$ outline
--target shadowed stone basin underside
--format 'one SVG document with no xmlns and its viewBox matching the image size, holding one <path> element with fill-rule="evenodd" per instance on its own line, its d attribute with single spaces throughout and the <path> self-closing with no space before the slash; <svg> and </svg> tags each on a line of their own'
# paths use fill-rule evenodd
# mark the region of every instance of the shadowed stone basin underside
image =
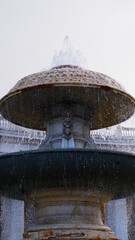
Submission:
<svg viewBox="0 0 135 240">
<path fill-rule="evenodd" d="M 80 117 L 79 114 L 84 119 L 88 119 L 90 122 L 90 129 L 97 129 L 106 127 L 123 122 L 133 115 L 134 111 L 134 102 L 132 98 L 127 94 L 114 89 L 109 88 L 101 86 L 97 87 L 93 86 L 87 87 L 87 85 L 77 86 L 69 86 L 65 86 L 43 87 L 40 86 L 35 88 L 27 89 L 23 91 L 15 93 L 12 95 L 6 96 L 1 101 L 0 111 L 4 118 L 18 125 L 34 129 L 45 130 L 47 127 L 48 118 L 52 117 L 62 115 L 62 109 L 58 106 L 62 103 L 69 104 L 71 107 L 73 104 L 73 114 Z M 83 112 L 82 110 L 78 112 L 77 107 L 78 104 L 83 107 Z"/>
<path fill-rule="evenodd" d="M 79 112 L 84 120 L 87 117 L 90 121 L 90 129 L 98 129 L 114 125 L 124 121 L 133 115 L 135 102 L 134 98 L 127 93 L 115 80 L 103 74 L 83 69 L 77 66 L 67 65 L 59 66 L 46 71 L 30 75 L 22 79 L 13 87 L 9 93 L 0 100 L 0 110 L 3 117 L 18 125 L 35 129 L 46 130 L 48 121 L 50 115 L 60 115 L 61 111 L 58 106 L 53 109 L 54 105 L 67 103 L 71 106 L 75 104 L 83 106 L 83 111 Z M 74 116 L 78 116 L 78 108 L 74 106 L 73 109 Z M 29 116 L 30 113 L 31 119 Z"/>
<path fill-rule="evenodd" d="M 12 198 L 23 199 L 25 195 L 29 194 L 32 191 L 43 188 L 57 188 L 93 189 L 101 190 L 111 192 L 114 198 L 124 197 L 132 193 L 135 188 L 135 155 L 131 154 L 101 150 L 100 151 L 94 150 L 70 149 L 66 150 L 27 151 L 1 155 L 0 158 L 0 190 L 1 194 Z"/>
</svg>

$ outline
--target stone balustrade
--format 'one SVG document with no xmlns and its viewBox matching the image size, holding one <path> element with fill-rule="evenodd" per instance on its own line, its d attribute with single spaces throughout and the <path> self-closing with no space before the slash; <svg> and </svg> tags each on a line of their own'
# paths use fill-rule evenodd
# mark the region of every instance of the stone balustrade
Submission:
<svg viewBox="0 0 135 240">
<path fill-rule="evenodd" d="M 113 139 L 126 139 L 124 140 L 131 139 L 135 139 L 135 128 L 131 128 L 125 127 L 119 125 L 116 127 L 112 127 L 104 129 L 96 130 L 90 132 L 90 136 L 94 138 L 100 138 L 104 139 L 108 138 Z M 6 131 L 8 131 L 8 135 L 12 130 L 12 134 L 22 135 L 23 133 L 23 137 L 26 137 L 38 139 L 44 139 L 46 134 L 44 131 L 40 131 L 26 128 L 22 127 L 16 125 L 11 123 L 0 116 L 0 131 L 5 130 L 7 130 L 2 134 L 6 134 Z"/>
<path fill-rule="evenodd" d="M 2 135 L 6 135 L 11 136 L 9 135 L 16 136 L 21 136 L 28 138 L 40 139 L 44 139 L 45 137 L 45 132 L 43 131 L 39 131 L 35 130 L 22 127 L 19 126 L 11 123 L 0 116 L 0 133 L 2 133 Z"/>
</svg>

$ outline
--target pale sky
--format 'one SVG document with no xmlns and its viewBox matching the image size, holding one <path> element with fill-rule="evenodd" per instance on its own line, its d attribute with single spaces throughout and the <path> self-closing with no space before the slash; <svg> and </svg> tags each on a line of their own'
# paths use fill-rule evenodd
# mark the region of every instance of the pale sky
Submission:
<svg viewBox="0 0 135 240">
<path fill-rule="evenodd" d="M 21 78 L 27 75 L 39 71 L 44 68 L 49 68 L 52 62 L 54 51 L 59 51 L 63 45 L 63 40 L 66 35 L 68 35 L 75 50 L 80 50 L 85 58 L 86 57 L 88 65 L 88 69 L 100 72 L 106 74 L 122 83 L 129 93 L 135 97 L 135 0 L 0 0 L 0 81 L 1 85 L 0 90 L 0 98 L 9 91 L 16 82 Z"/>
</svg>

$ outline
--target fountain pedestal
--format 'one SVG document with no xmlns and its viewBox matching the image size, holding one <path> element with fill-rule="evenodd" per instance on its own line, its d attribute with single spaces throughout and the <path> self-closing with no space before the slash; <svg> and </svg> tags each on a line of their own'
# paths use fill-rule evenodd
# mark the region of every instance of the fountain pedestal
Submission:
<svg viewBox="0 0 135 240">
<path fill-rule="evenodd" d="M 128 154 L 116 153 L 111 151 L 107 152 L 94 150 L 94 145 L 89 135 L 90 131 L 118 124 L 126 120 L 133 115 L 135 106 L 135 99 L 131 96 L 113 79 L 103 74 L 83 69 L 77 66 L 64 65 L 53 68 L 49 70 L 28 76 L 19 81 L 9 93 L 0 100 L 0 110 L 3 116 L 14 123 L 26 127 L 46 131 L 46 138 L 42 143 L 38 151 L 15 153 L 0 157 L 0 192 L 4 195 L 11 197 L 28 201 L 34 200 L 36 217 L 35 222 L 31 228 L 24 235 L 24 239 L 36 240 L 41 239 L 84 239 L 111 240 L 116 239 L 111 231 L 108 227 L 104 226 L 101 217 L 101 208 L 103 204 L 110 200 L 113 196 L 117 198 L 130 194 L 131 190 L 135 189 L 134 177 L 135 173 L 135 157 Z"/>
<path fill-rule="evenodd" d="M 113 232 L 111 232 L 111 229 L 104 225 L 102 221 L 101 214 L 101 208 L 103 207 L 103 203 L 108 201 L 113 197 L 109 192 L 105 192 L 85 190 L 65 189 L 47 189 L 45 190 L 38 190 L 31 194 L 26 197 L 26 201 L 34 200 L 35 204 L 35 221 L 34 225 L 30 228 L 28 230 L 24 235 L 25 240 L 29 239 L 32 240 L 42 239 L 42 240 L 50 238 L 61 239 L 96 239 L 111 240 L 116 239 Z"/>
<path fill-rule="evenodd" d="M 53 238 L 58 239 L 99 239 L 97 238 L 106 240 L 111 239 L 116 239 L 114 235 L 109 228 L 104 225 L 101 218 L 101 209 L 104 203 L 108 201 L 112 198 L 112 194 L 108 192 L 93 190 L 85 190 L 85 187 L 79 188 L 70 188 L 66 188 L 48 189 L 39 189 L 26 196 L 26 201 L 34 201 L 35 205 L 35 222 L 31 228 L 24 235 L 24 240 L 29 239 L 33 240 Z M 72 107 L 68 104 L 58 104 L 50 108 L 50 116 L 48 116 L 47 129 L 47 134 L 46 138 L 39 147 L 40 150 L 55 149 L 68 149 L 93 148 L 89 133 L 90 129 L 89 122 L 91 119 L 91 108 L 89 111 L 89 119 L 84 116 L 87 116 L 87 112 L 85 113 L 86 108 L 80 105 L 72 104 Z"/>
</svg>

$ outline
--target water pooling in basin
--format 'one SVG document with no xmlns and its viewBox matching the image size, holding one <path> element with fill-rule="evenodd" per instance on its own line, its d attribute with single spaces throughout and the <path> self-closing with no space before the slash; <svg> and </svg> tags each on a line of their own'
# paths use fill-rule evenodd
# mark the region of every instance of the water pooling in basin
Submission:
<svg viewBox="0 0 135 240">
<path fill-rule="evenodd" d="M 35 219 L 30 229 L 29 227 L 24 235 L 24 239 L 45 239 L 49 238 L 62 239 L 116 239 L 113 232 L 103 224 L 101 216 L 101 208 L 103 204 L 111 199 L 115 199 L 127 196 L 133 192 L 135 188 L 134 173 L 135 175 L 135 158 L 134 154 L 119 153 L 112 151 L 98 150 L 94 149 L 89 134 L 90 130 L 111 126 L 121 122 L 133 115 L 135 102 L 134 98 L 127 93 L 117 82 L 106 75 L 84 69 L 80 67 L 71 65 L 61 65 L 53 68 L 49 70 L 28 76 L 18 82 L 15 86 L 6 96 L 1 99 L 0 105 L 2 115 L 7 119 L 19 125 L 35 129 L 46 130 L 46 138 L 42 142 L 38 151 L 26 151 L 17 153 L 7 154 L 0 157 L 0 190 L 3 195 L 13 198 L 19 199 L 23 199 L 27 202 L 34 201 L 35 209 Z"/>
</svg>

